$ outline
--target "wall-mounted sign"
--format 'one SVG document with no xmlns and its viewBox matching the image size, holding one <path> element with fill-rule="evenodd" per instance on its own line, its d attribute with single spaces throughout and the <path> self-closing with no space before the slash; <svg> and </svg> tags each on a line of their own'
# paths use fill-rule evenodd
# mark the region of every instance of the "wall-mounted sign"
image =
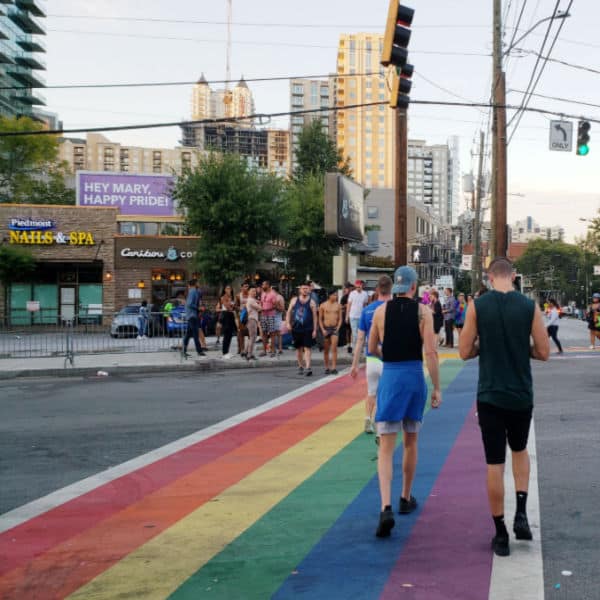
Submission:
<svg viewBox="0 0 600 600">
<path fill-rule="evenodd" d="M 9 244 L 34 245 L 54 245 L 91 246 L 95 245 L 95 240 L 92 232 L 80 231 L 73 231 L 68 233 L 38 230 L 28 230 L 16 231 L 10 230 Z"/>
<path fill-rule="evenodd" d="M 190 259 L 195 256 L 196 252 L 192 251 L 180 251 L 173 246 L 171 246 L 165 250 L 144 248 L 134 249 L 127 247 L 123 248 L 120 252 L 120 256 L 124 258 L 147 259 L 162 259 L 173 262 L 182 259 Z"/>
<path fill-rule="evenodd" d="M 358 242 L 364 241 L 364 188 L 352 180 L 337 173 L 327 173 L 325 188 L 325 234 L 339 239 Z"/>
<path fill-rule="evenodd" d="M 17 217 L 9 219 L 8 226 L 9 230 L 14 231 L 50 230 L 56 228 L 56 222 L 49 219 L 25 217 Z"/>
<path fill-rule="evenodd" d="M 104 172 L 95 172 L 77 171 L 76 176 L 76 191 L 77 205 L 92 207 L 115 207 L 120 209 L 121 214 L 125 215 L 152 216 L 176 216 L 177 212 L 171 193 L 175 177 L 163 175 L 142 175 L 122 173 L 118 174 L 111 174 Z"/>
</svg>

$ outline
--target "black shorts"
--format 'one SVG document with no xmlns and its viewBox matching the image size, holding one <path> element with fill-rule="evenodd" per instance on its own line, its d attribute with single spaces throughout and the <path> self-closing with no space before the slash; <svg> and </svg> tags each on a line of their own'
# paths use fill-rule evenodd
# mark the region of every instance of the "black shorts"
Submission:
<svg viewBox="0 0 600 600">
<path fill-rule="evenodd" d="M 527 446 L 529 431 L 532 415 L 532 408 L 522 411 L 508 410 L 483 402 L 478 401 L 477 406 L 479 425 L 480 425 L 487 464 L 491 465 L 504 464 L 506 457 L 506 446 L 507 442 L 513 452 L 519 452 L 525 450 Z"/>
<path fill-rule="evenodd" d="M 296 349 L 306 348 L 310 348 L 314 345 L 314 340 L 312 334 L 312 330 L 310 331 L 292 331 L 293 344 Z"/>
</svg>

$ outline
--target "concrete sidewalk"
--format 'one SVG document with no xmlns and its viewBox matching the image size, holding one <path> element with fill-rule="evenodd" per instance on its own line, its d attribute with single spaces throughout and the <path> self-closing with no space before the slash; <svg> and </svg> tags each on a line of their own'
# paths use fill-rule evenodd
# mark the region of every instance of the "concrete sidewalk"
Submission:
<svg viewBox="0 0 600 600">
<path fill-rule="evenodd" d="M 193 352 L 187 360 L 178 351 L 164 352 L 86 354 L 75 355 L 73 367 L 64 356 L 37 358 L 9 358 L 0 360 L 0 380 L 22 377 L 56 376 L 61 377 L 86 376 L 94 375 L 103 376 L 100 372 L 111 374 L 124 373 L 144 373 L 162 371 L 210 371 L 234 369 L 248 369 L 282 367 L 295 367 L 297 364 L 294 350 L 284 350 L 282 355 L 274 357 L 266 356 L 250 363 L 237 355 L 228 360 L 223 360 L 220 350 L 209 350 L 206 357 L 198 358 Z M 351 365 L 352 357 L 344 347 L 338 355 L 338 364 L 341 369 Z M 316 350 L 313 353 L 313 366 L 319 371 L 323 369 L 323 353 Z"/>
</svg>

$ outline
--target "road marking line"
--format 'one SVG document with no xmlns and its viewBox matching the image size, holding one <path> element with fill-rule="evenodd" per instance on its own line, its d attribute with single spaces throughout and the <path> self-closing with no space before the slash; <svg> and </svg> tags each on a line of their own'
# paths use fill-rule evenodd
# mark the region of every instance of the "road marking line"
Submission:
<svg viewBox="0 0 600 600">
<path fill-rule="evenodd" d="M 0 534 L 46 512 L 112 481 L 126 475 L 215 435 L 223 431 L 248 420 L 340 378 L 344 377 L 350 371 L 346 369 L 337 376 L 325 378 L 308 384 L 261 405 L 243 412 L 130 460 L 65 487 L 8 512 L 0 516 Z"/>
<path fill-rule="evenodd" d="M 494 555 L 490 587 L 489 600 L 512 600 L 516 599 L 539 600 L 544 600 L 543 564 L 541 534 L 536 440 L 535 431 L 535 424 L 532 420 L 528 444 L 531 465 L 527 507 L 528 517 L 533 536 L 533 541 L 517 541 L 512 534 L 512 518 L 516 508 L 515 487 L 511 468 L 506 468 L 504 480 L 505 486 L 505 513 L 508 517 L 507 527 L 511 533 L 511 553 L 509 557 L 499 557 Z M 512 464 L 510 449 L 507 454 L 506 466 Z"/>
<path fill-rule="evenodd" d="M 68 597 L 74 600 L 92 598 L 99 600 L 142 595 L 146 600 L 165 598 L 232 541 L 320 468 L 328 460 L 359 435 L 357 427 L 363 408 L 361 400 L 351 408 L 307 438 L 275 458 L 162 533 L 133 552 Z"/>
</svg>

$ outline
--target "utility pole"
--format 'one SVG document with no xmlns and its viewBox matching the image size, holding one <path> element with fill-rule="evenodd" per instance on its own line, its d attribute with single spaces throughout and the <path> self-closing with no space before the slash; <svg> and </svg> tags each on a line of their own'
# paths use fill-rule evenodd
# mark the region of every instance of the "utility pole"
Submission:
<svg viewBox="0 0 600 600">
<path fill-rule="evenodd" d="M 474 251 L 472 269 L 472 290 L 474 293 L 480 289 L 481 285 L 482 260 L 481 247 L 481 209 L 483 190 L 483 166 L 485 138 L 485 134 L 482 130 L 480 133 L 480 144 L 479 157 L 478 174 L 476 183 L 475 200 L 475 214 L 473 238 Z"/>
<path fill-rule="evenodd" d="M 407 249 L 408 244 L 407 235 L 407 172 L 408 136 L 407 110 L 402 108 L 396 108 L 396 158 L 395 181 L 396 186 L 395 195 L 395 217 L 394 258 L 396 267 L 408 264 Z"/>
<path fill-rule="evenodd" d="M 492 228 L 490 251 L 491 257 L 506 256 L 507 246 L 507 161 L 506 108 L 506 83 L 502 63 L 503 52 L 502 47 L 502 23 L 501 18 L 502 0 L 493 0 L 493 16 L 494 20 L 493 33 L 493 59 L 492 96 L 493 109 L 492 172 L 493 181 L 492 190 L 492 208 L 491 212 Z"/>
</svg>

